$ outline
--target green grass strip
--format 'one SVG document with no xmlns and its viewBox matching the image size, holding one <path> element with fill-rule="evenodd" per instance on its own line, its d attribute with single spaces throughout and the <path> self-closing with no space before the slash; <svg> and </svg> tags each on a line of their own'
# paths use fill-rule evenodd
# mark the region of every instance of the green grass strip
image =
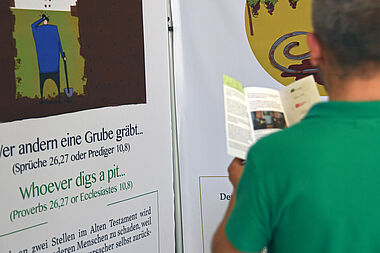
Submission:
<svg viewBox="0 0 380 253">
<path fill-rule="evenodd" d="M 40 226 L 48 224 L 48 222 L 45 222 L 35 225 L 25 228 L 11 232 L 6 234 L 0 235 L 0 238 L 3 237 L 13 234 L 27 230 Z"/>
<path fill-rule="evenodd" d="M 137 196 L 122 200 L 108 204 L 106 205 L 109 206 L 110 206 L 124 202 L 134 199 L 144 196 L 149 195 L 153 193 L 158 193 L 157 189 L 156 191 L 153 191 L 148 193 L 142 194 Z"/>
</svg>

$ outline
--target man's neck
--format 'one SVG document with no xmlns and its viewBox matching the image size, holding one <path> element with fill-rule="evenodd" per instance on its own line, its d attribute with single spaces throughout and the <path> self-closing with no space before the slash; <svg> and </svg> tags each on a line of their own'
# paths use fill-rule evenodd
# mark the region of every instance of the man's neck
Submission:
<svg viewBox="0 0 380 253">
<path fill-rule="evenodd" d="M 357 76 L 340 80 L 335 79 L 330 81 L 331 85 L 329 85 L 329 95 L 331 101 L 350 101 L 354 102 L 365 101 L 373 101 L 380 100 L 380 70 L 377 73 L 368 78 L 359 77 Z"/>
</svg>

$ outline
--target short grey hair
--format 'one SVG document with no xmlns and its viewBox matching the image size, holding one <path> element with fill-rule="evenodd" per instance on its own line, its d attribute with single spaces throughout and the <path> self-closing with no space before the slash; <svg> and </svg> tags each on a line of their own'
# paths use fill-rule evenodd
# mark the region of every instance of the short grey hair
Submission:
<svg viewBox="0 0 380 253">
<path fill-rule="evenodd" d="M 321 42 L 333 55 L 338 65 L 345 73 L 350 72 L 359 66 L 362 66 L 368 63 L 375 64 L 376 67 L 380 67 L 380 0 L 313 0 L 313 7 L 312 12 L 314 31 L 316 35 Z"/>
</svg>

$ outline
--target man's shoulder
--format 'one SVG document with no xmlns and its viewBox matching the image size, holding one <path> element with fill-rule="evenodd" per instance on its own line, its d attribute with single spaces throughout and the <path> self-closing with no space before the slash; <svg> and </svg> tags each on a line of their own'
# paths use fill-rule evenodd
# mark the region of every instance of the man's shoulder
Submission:
<svg viewBox="0 0 380 253">
<path fill-rule="evenodd" d="M 40 30 L 48 31 L 53 30 L 57 30 L 57 26 L 55 25 L 48 24 L 44 25 L 41 25 L 37 27 L 39 31 Z"/>
<path fill-rule="evenodd" d="M 325 153 L 325 147 L 329 145 L 323 132 L 328 128 L 322 124 L 320 127 L 318 122 L 306 120 L 299 123 L 291 127 L 267 136 L 259 140 L 256 144 L 251 147 L 247 157 L 247 165 L 254 171 L 254 175 L 267 183 L 273 187 L 277 184 L 286 184 L 287 180 L 298 180 L 297 177 L 302 177 L 304 168 L 308 166 L 310 174 L 314 168 L 318 168 L 323 161 L 318 158 L 321 151 Z M 313 168 L 307 165 L 313 160 Z"/>
<path fill-rule="evenodd" d="M 290 127 L 274 133 L 260 139 L 255 146 L 259 148 L 264 148 L 269 147 L 272 149 L 276 147 L 282 147 L 283 144 L 290 145 L 298 145 L 301 143 L 307 143 L 313 140 L 322 136 L 326 133 L 326 125 L 321 122 L 313 120 L 304 120 L 299 123 L 294 125 Z"/>
<path fill-rule="evenodd" d="M 57 28 L 57 26 L 56 25 L 48 24 L 44 26 L 48 27 L 47 28 L 47 29 L 51 29 L 56 30 Z"/>
<path fill-rule="evenodd" d="M 301 122 L 293 126 L 277 132 L 262 138 L 254 145 L 251 148 L 249 152 L 249 157 L 259 163 L 263 163 L 267 164 L 267 160 L 273 165 L 279 163 L 293 162 L 299 158 L 310 159 L 316 156 L 319 151 L 330 145 L 329 143 L 333 141 L 331 137 L 334 133 L 327 133 L 327 131 L 334 131 L 326 122 L 315 120 L 308 120 L 301 121 Z"/>
</svg>

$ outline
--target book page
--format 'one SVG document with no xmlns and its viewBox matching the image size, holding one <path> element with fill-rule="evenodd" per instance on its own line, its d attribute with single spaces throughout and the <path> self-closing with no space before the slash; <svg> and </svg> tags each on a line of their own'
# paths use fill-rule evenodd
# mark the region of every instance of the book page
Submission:
<svg viewBox="0 0 380 253">
<path fill-rule="evenodd" d="M 287 127 L 287 122 L 285 117 L 283 108 L 281 102 L 281 98 L 279 92 L 276 90 L 266 88 L 250 87 L 245 88 L 248 106 L 252 123 L 254 136 L 256 141 L 262 137 L 280 130 Z"/>
<path fill-rule="evenodd" d="M 313 76 L 309 76 L 293 83 L 288 86 L 280 91 L 282 102 L 286 115 L 288 124 L 290 126 L 300 121 L 308 112 L 312 106 L 316 103 L 321 101 L 320 95 L 317 89 Z"/>
<path fill-rule="evenodd" d="M 227 143 L 227 153 L 232 156 L 237 157 L 242 159 L 246 159 L 247 152 L 254 141 L 252 131 L 252 124 L 249 115 L 246 100 L 244 88 L 242 84 L 230 77 L 224 75 L 224 94 L 225 116 L 226 131 Z"/>
</svg>

